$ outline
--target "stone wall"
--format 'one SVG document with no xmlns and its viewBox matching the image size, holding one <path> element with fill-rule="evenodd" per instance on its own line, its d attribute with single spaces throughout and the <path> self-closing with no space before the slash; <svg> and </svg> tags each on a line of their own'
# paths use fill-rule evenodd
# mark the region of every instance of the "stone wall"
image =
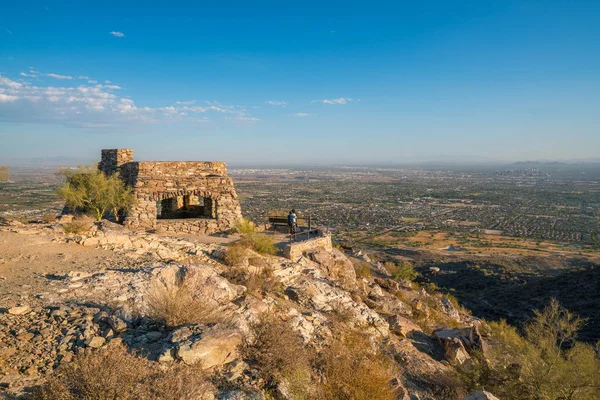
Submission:
<svg viewBox="0 0 600 400">
<path fill-rule="evenodd" d="M 323 248 L 328 251 L 332 251 L 332 243 L 330 235 L 324 235 L 318 237 L 302 241 L 290 243 L 287 244 L 284 249 L 284 257 L 285 257 L 291 260 L 296 261 L 307 251 L 315 250 L 318 248 Z"/>
<path fill-rule="evenodd" d="M 130 162 L 119 164 L 130 153 L 111 150 L 106 152 L 103 150 L 103 162 L 106 153 L 107 162 L 101 164 L 100 169 L 107 171 L 103 167 L 116 160 L 114 164 L 119 166 L 108 170 L 119 170 L 122 178 L 133 190 L 135 203 L 128 213 L 124 221 L 125 225 L 131 228 L 158 229 L 175 233 L 196 233 L 209 234 L 229 230 L 242 218 L 241 210 L 232 179 L 228 177 L 225 163 L 221 162 Z M 203 197 L 210 208 L 203 218 L 157 219 L 157 202 L 167 199 L 176 198 L 189 195 L 188 200 Z"/>
<path fill-rule="evenodd" d="M 116 172 L 120 172 L 121 166 L 125 164 L 133 161 L 133 150 L 129 149 L 103 149 L 101 152 L 101 161 L 97 167 L 107 175 L 111 175 Z"/>
</svg>

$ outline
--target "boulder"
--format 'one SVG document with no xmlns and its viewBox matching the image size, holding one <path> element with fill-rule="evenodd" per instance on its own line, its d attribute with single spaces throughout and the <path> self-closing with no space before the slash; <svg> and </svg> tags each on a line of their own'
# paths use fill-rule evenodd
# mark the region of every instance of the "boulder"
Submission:
<svg viewBox="0 0 600 400">
<path fill-rule="evenodd" d="M 440 329 L 433 332 L 433 336 L 442 342 L 446 340 L 457 339 L 460 341 L 469 352 L 477 351 L 484 354 L 488 351 L 487 344 L 483 339 L 476 325 L 467 328 L 449 329 Z"/>
<path fill-rule="evenodd" d="M 172 333 L 172 343 L 175 349 L 175 357 L 187 364 L 192 364 L 200 361 L 205 369 L 217 368 L 237 358 L 238 354 L 237 348 L 242 343 L 242 336 L 239 330 L 220 324 L 209 327 L 200 326 L 190 327 L 183 327 Z"/>
<path fill-rule="evenodd" d="M 313 261 L 318 264 L 325 276 L 332 280 L 339 281 L 342 287 L 349 288 L 356 286 L 356 274 L 352 263 L 343 253 L 336 249 L 328 250 L 324 248 L 320 248 L 312 252 L 308 253 L 309 258 Z"/>
<path fill-rule="evenodd" d="M 89 347 L 94 348 L 99 348 L 103 346 L 105 342 L 105 338 L 100 336 L 95 336 L 86 341 L 86 345 Z"/>
<path fill-rule="evenodd" d="M 390 326 L 390 330 L 399 335 L 405 337 L 410 333 L 414 331 L 422 332 L 421 328 L 410 320 L 406 318 L 399 315 L 394 315 L 387 320 Z"/>
<path fill-rule="evenodd" d="M 245 291 L 245 286 L 231 284 L 228 280 L 219 275 L 212 266 L 204 265 L 169 265 L 157 271 L 157 275 L 150 284 L 150 289 L 155 284 L 163 284 L 168 288 L 185 284 L 191 291 L 192 296 L 206 300 L 218 305 L 228 304 L 233 300 L 241 296 Z"/>
<path fill-rule="evenodd" d="M 460 315 L 450 300 L 446 297 L 442 297 L 440 301 L 442 311 L 448 316 L 454 320 L 459 321 L 460 321 Z"/>
<path fill-rule="evenodd" d="M 462 398 L 462 400 L 500 400 L 492 394 L 486 391 L 478 391 L 470 394 Z"/>
</svg>

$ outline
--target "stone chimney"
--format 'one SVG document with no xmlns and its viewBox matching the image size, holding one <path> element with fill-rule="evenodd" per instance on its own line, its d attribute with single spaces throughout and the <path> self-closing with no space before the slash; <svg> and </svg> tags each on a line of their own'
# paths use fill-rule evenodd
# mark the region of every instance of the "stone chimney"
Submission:
<svg viewBox="0 0 600 400">
<path fill-rule="evenodd" d="M 121 166 L 125 164 L 133 161 L 133 150 L 129 149 L 102 149 L 101 152 L 101 162 L 99 163 L 98 168 L 107 175 L 111 175 L 116 172 L 120 172 Z"/>
</svg>

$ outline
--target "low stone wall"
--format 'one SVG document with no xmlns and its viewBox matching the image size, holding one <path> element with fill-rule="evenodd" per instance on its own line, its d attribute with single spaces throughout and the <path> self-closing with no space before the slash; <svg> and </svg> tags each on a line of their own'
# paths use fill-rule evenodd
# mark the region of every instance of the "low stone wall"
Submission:
<svg viewBox="0 0 600 400">
<path fill-rule="evenodd" d="M 302 256 L 304 252 L 310 251 L 319 248 L 323 248 L 328 251 L 332 251 L 332 243 L 330 235 L 325 235 L 302 241 L 290 243 L 285 246 L 284 251 L 284 257 L 285 257 L 291 260 L 296 261 Z"/>
<path fill-rule="evenodd" d="M 219 222 L 215 219 L 193 218 L 187 219 L 158 219 L 156 222 L 156 230 L 172 233 L 203 234 L 210 234 L 224 230 L 226 230 L 219 226 Z"/>
</svg>

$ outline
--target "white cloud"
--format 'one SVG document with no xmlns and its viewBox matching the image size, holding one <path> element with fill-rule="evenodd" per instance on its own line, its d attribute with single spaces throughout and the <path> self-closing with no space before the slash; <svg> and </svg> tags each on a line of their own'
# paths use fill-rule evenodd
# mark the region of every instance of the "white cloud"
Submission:
<svg viewBox="0 0 600 400">
<path fill-rule="evenodd" d="M 0 93 L 0 103 L 4 103 L 13 102 L 19 99 L 18 98 L 18 97 L 11 95 L 6 95 L 2 93 Z"/>
<path fill-rule="evenodd" d="M 348 103 L 353 101 L 353 99 L 349 98 L 339 97 L 341 98 L 334 99 L 313 100 L 312 103 L 320 103 L 333 105 L 334 104 L 344 105 Z"/>
<path fill-rule="evenodd" d="M 112 32 L 108 32 L 115 37 L 121 38 L 125 37 L 125 34 L 123 32 L 117 31 L 110 31 Z"/>
<path fill-rule="evenodd" d="M 298 117 L 307 117 L 311 115 L 311 114 L 299 112 L 299 113 L 290 114 L 293 116 Z"/>
<path fill-rule="evenodd" d="M 71 76 L 62 75 L 51 73 L 47 73 L 49 74 L 45 74 L 45 76 L 51 77 L 56 79 L 65 80 L 71 80 L 74 78 Z"/>
<path fill-rule="evenodd" d="M 176 101 L 176 104 L 181 105 L 192 105 L 196 103 L 196 100 L 191 100 L 189 101 Z"/>
<path fill-rule="evenodd" d="M 95 80 L 88 80 L 88 83 L 92 84 L 96 84 L 99 82 Z"/>
<path fill-rule="evenodd" d="M 23 84 L 14 81 L 5 77 L 0 76 L 0 86 L 8 86 L 9 88 L 16 89 L 20 88 L 22 85 Z"/>
<path fill-rule="evenodd" d="M 287 102 L 283 101 L 267 101 L 267 105 L 268 104 L 276 106 L 283 106 L 287 105 Z"/>
<path fill-rule="evenodd" d="M 88 84 L 65 86 L 37 86 L 25 81 L 18 82 L 0 75 L 0 121 L 52 123 L 90 128 L 106 128 L 118 126 L 145 123 L 157 123 L 163 121 L 183 121 L 196 122 L 200 120 L 205 121 L 204 113 L 214 113 L 231 115 L 227 119 L 238 121 L 257 121 L 258 119 L 248 115 L 244 106 L 234 105 L 225 105 L 218 102 L 208 102 L 204 105 L 194 105 L 192 101 L 178 102 L 175 106 L 153 107 L 138 106 L 134 100 L 118 94 L 121 87 L 116 85 Z"/>
</svg>

